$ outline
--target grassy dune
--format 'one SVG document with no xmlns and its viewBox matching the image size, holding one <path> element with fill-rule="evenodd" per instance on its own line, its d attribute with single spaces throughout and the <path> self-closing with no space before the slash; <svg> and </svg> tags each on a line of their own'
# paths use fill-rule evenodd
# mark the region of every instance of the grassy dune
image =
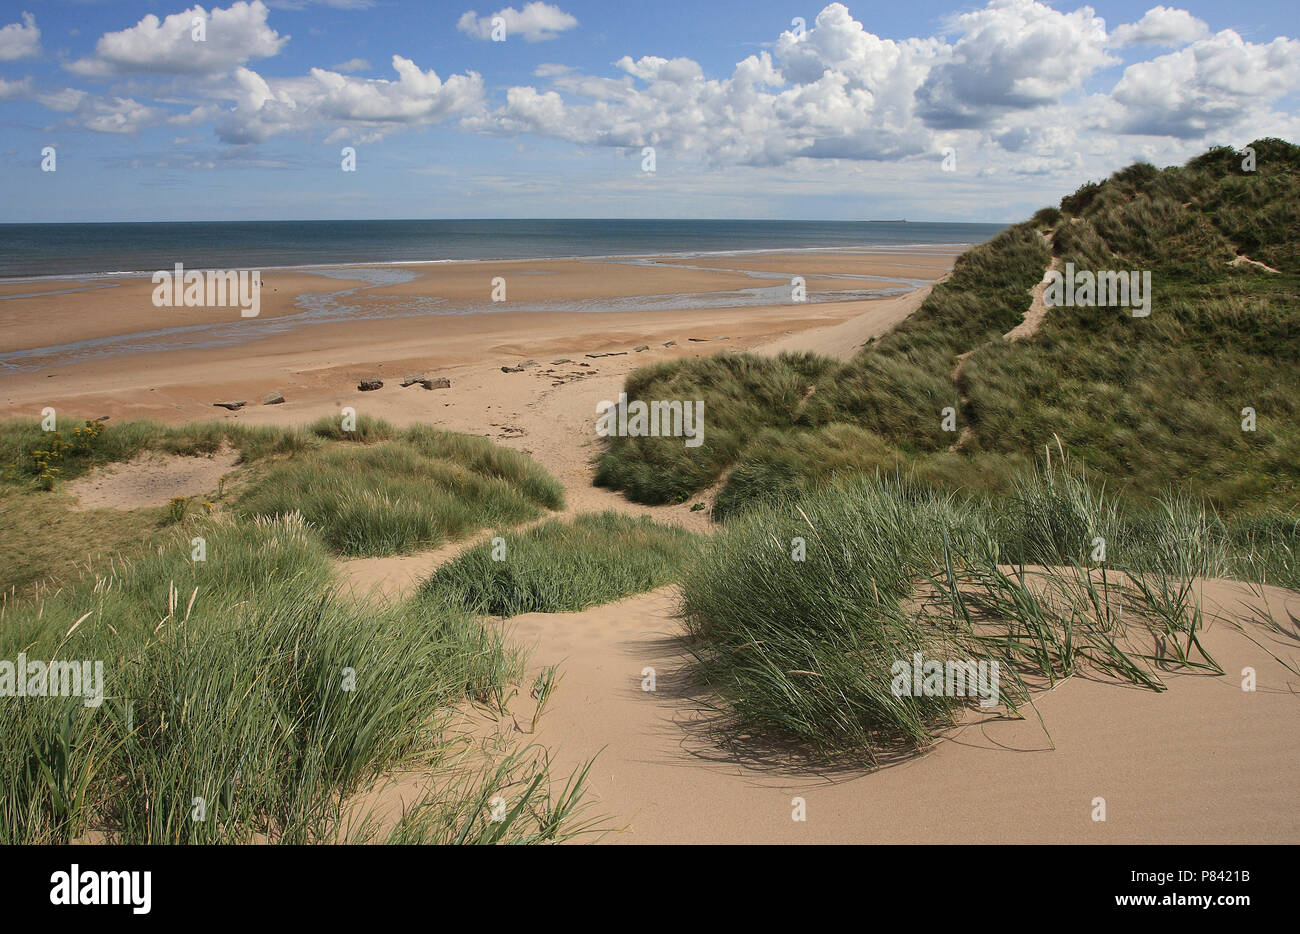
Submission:
<svg viewBox="0 0 1300 934">
<path fill-rule="evenodd" d="M 104 701 L 88 707 L 82 697 L 1 698 L 0 837 L 5 843 L 64 842 L 90 835 L 127 843 L 330 842 L 373 835 L 378 827 L 347 808 L 348 800 L 399 768 L 445 773 L 445 785 L 394 831 L 404 839 L 536 842 L 563 838 L 577 802 L 570 789 L 554 800 L 543 766 L 514 756 L 499 763 L 479 763 L 446 732 L 452 706 L 465 700 L 492 705 L 522 665 L 495 632 L 471 617 L 418 599 L 397 605 L 358 603 L 335 592 L 330 560 L 318 537 L 300 519 L 195 521 L 168 534 L 157 552 L 42 599 L 9 605 L 0 631 L 0 657 L 103 661 Z M 500 793 L 527 802 L 506 827 L 495 824 L 473 802 Z M 192 561 L 191 542 L 197 535 L 206 539 L 206 561 Z"/>
<path fill-rule="evenodd" d="M 1300 245 L 1300 149 L 1279 140 L 1256 141 L 1257 171 L 1242 172 L 1240 153 L 1215 149 L 1179 169 L 1135 165 L 1098 184 L 1091 184 L 965 254 L 912 318 L 844 364 L 816 358 L 762 360 L 742 354 L 640 369 L 627 380 L 630 399 L 707 399 L 706 444 L 686 450 L 676 438 L 610 438 L 600 460 L 597 480 L 643 502 L 680 501 L 722 479 L 716 506 L 719 519 L 794 489 L 811 490 L 853 473 L 900 469 L 935 489 L 994 496 L 1007 496 L 1009 478 L 1059 437 L 1095 481 L 1138 503 L 1175 488 L 1226 513 L 1246 515 L 1300 506 L 1300 420 L 1293 388 L 1300 376 Z M 1036 335 L 1012 343 L 1000 337 L 1019 323 L 1052 255 L 1081 269 L 1150 270 L 1154 309 L 1148 318 L 1133 318 L 1126 308 L 1053 308 Z M 941 411 L 956 409 L 956 432 L 942 431 Z M 1280 272 L 1230 262 L 1239 254 L 1272 266 Z M 1257 430 L 1242 431 L 1244 408 L 1256 411 Z"/>
<path fill-rule="evenodd" d="M 913 657 L 997 663 L 1002 673 L 1000 704 L 1014 712 L 1031 703 L 1032 689 L 1088 668 L 1157 691 L 1163 670 L 1223 671 L 1201 646 L 1197 579 L 1221 576 L 1300 589 L 1300 401 L 1300 148 L 1278 140 L 1255 141 L 1257 171 L 1242 171 L 1243 153 L 1219 148 L 1174 169 L 1138 164 L 1078 191 L 964 255 L 913 316 L 844 364 L 824 359 L 731 355 L 638 369 L 626 383 L 630 399 L 707 399 L 706 444 L 686 450 L 676 438 L 609 438 L 596 479 L 644 502 L 680 501 L 720 481 L 713 518 L 726 521 L 688 569 L 683 582 L 685 617 L 698 665 L 734 738 L 791 743 L 811 754 L 876 763 L 927 745 L 973 701 L 967 697 L 901 695 L 892 688 L 894 664 Z M 1004 339 L 1031 307 L 1031 291 L 1053 259 L 1081 270 L 1149 270 L 1153 283 L 1149 318 L 1115 307 L 1052 307 L 1036 333 L 1013 342 Z M 940 422 L 949 406 L 957 416 L 950 432 Z"/>
<path fill-rule="evenodd" d="M 470 703 L 501 711 L 524 664 L 493 629 L 462 608 L 420 596 L 396 604 L 361 601 L 336 589 L 333 554 L 387 553 L 442 541 L 488 524 L 532 518 L 563 503 L 560 485 L 527 457 L 477 438 L 418 427 L 402 431 L 364 419 L 351 434 L 326 421 L 302 430 L 125 422 L 104 429 L 51 457 L 52 438 L 27 422 L 0 424 L 0 449 L 9 459 L 3 486 L 3 568 L 6 596 L 0 614 L 0 659 L 100 663 L 103 702 L 87 705 L 85 696 L 0 697 L 0 843 L 61 843 L 84 838 L 126 843 L 364 842 L 535 843 L 561 841 L 594 828 L 581 814 L 584 771 L 553 783 L 542 753 L 505 747 L 486 756 L 449 729 L 456 706 Z M 173 509 L 73 512 L 62 481 L 147 450 L 189 454 L 219 451 L 225 444 L 239 449 L 248 483 L 212 511 Z M 430 792 L 394 822 L 381 823 L 364 803 L 388 776 L 409 771 L 432 776 Z M 60 466 L 52 489 L 41 489 L 40 473 L 52 460 Z M 507 800 L 505 820 L 492 820 L 490 802 L 499 795 Z"/>
<path fill-rule="evenodd" d="M 875 764 L 926 746 L 975 699 L 950 696 L 901 696 L 893 690 L 893 666 L 920 653 L 928 660 L 997 663 L 1001 672 L 998 709 L 1025 712 L 1034 688 L 1088 669 L 1152 690 L 1164 690 L 1161 672 L 1180 669 L 1224 673 L 1197 640 L 1203 621 L 1195 580 L 1223 575 L 1300 587 L 1297 525 L 1276 520 L 1234 532 L 1190 499 L 1163 499 L 1155 512 L 1134 514 L 1094 489 L 1058 459 L 1057 464 L 1013 477 L 1013 492 L 991 507 L 901 480 L 858 477 L 790 501 L 761 503 L 721 528 L 690 567 L 683 583 L 684 612 L 699 671 L 716 693 L 726 730 L 747 742 L 779 742 L 820 758 L 843 758 Z"/>
<path fill-rule="evenodd" d="M 399 429 L 383 421 L 361 416 L 353 431 L 343 431 L 337 420 L 323 419 L 305 428 L 252 427 L 212 421 L 171 426 L 149 421 L 105 422 L 93 440 L 71 447 L 55 460 L 58 472 L 52 489 L 42 489 L 38 452 L 50 450 L 52 437 L 34 421 L 0 421 L 0 585 L 5 590 L 25 588 L 40 580 L 59 584 L 76 580 L 90 562 L 134 552 L 199 503 L 184 503 L 179 509 L 151 508 L 74 513 L 63 484 L 99 466 L 127 461 L 144 452 L 187 455 L 213 454 L 225 448 L 238 450 L 240 486 L 217 503 L 247 518 L 301 515 L 318 530 L 332 551 L 349 556 L 384 555 L 434 547 L 488 525 L 526 521 L 564 504 L 560 483 L 524 454 L 496 446 L 487 439 L 420 426 Z M 71 439 L 73 430 L 65 427 L 59 436 Z M 81 425 L 76 420 L 62 419 L 61 425 Z"/>
<path fill-rule="evenodd" d="M 658 587 L 677 579 L 698 548 L 698 537 L 678 528 L 657 524 L 646 518 L 631 518 L 612 512 L 580 515 L 571 522 L 550 520 L 516 535 L 508 533 L 470 549 L 440 569 L 422 585 L 421 594 L 427 599 L 463 610 L 506 617 L 528 612 L 564 612 L 580 610 Z"/>
</svg>

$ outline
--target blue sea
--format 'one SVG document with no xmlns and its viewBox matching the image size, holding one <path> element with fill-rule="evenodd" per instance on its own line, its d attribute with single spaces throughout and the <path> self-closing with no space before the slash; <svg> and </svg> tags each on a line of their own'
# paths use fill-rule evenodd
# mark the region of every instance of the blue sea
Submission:
<svg viewBox="0 0 1300 934">
<path fill-rule="evenodd" d="M 0 279 L 23 277 L 148 274 L 181 263 L 187 268 L 232 269 L 271 269 L 276 267 L 416 263 L 447 261 L 724 253 L 769 250 L 806 250 L 836 248 L 898 249 L 921 245 L 970 245 L 988 240 L 1004 225 L 889 221 L 671 220 L 530 219 L 526 220 L 413 220 L 40 224 L 0 224 Z"/>
</svg>

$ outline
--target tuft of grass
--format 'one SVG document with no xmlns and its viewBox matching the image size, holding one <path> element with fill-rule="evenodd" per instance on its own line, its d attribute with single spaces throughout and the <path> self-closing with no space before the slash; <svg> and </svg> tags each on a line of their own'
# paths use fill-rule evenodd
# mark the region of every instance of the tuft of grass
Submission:
<svg viewBox="0 0 1300 934">
<path fill-rule="evenodd" d="M 444 736 L 452 706 L 465 699 L 487 704 L 522 668 L 520 658 L 503 645 L 500 634 L 463 614 L 421 600 L 386 606 L 341 598 L 334 588 L 329 557 L 319 538 L 300 518 L 244 522 L 212 519 L 168 535 L 154 554 L 115 567 L 85 584 L 7 607 L 0 631 L 0 659 L 93 660 L 103 663 L 104 703 L 88 707 L 82 697 L 0 697 L 0 841 L 7 843 L 64 843 L 98 833 L 111 843 L 332 843 L 344 833 L 348 799 L 401 768 L 449 767 Z M 466 837 L 540 843 L 560 838 L 581 790 L 569 789 L 555 811 L 547 788 L 535 784 L 509 827 Z M 460 794 L 432 798 L 420 807 L 425 821 L 460 818 L 479 795 L 462 788 Z M 192 561 L 189 538 L 196 531 L 207 540 L 207 561 Z"/>
<path fill-rule="evenodd" d="M 327 544 L 340 554 L 353 556 L 386 555 L 433 547 L 465 535 L 486 524 L 519 522 L 540 516 L 545 503 L 553 502 L 546 473 L 528 461 L 528 489 L 481 469 L 483 464 L 468 464 L 428 454 L 410 441 L 396 440 L 363 445 L 342 443 L 311 450 L 274 464 L 253 478 L 234 508 L 247 517 L 299 514 L 320 531 Z"/>
<path fill-rule="evenodd" d="M 704 402 L 705 436 L 700 447 L 686 447 L 682 437 L 609 437 L 596 466 L 595 485 L 624 490 L 633 501 L 655 504 L 683 502 L 715 481 L 745 448 L 754 433 L 766 425 L 792 426 L 810 388 L 836 365 L 834 360 L 810 354 L 786 354 L 773 358 L 746 353 L 725 353 L 714 356 L 662 363 L 638 369 L 629 376 L 625 388 L 629 401 Z"/>
<path fill-rule="evenodd" d="M 611 512 L 581 515 L 568 523 L 552 519 L 519 533 L 500 535 L 471 548 L 437 571 L 420 587 L 423 598 L 472 612 L 506 617 L 528 612 L 566 612 L 580 610 L 658 587 L 675 580 L 696 552 L 698 537 L 680 528 L 656 524 L 647 518 L 632 518 Z"/>
<path fill-rule="evenodd" d="M 400 431 L 384 421 L 359 415 L 354 431 L 343 431 L 341 420 L 323 418 L 305 429 L 204 422 L 169 427 L 149 420 L 90 424 L 94 430 L 74 432 L 72 442 L 61 443 L 56 476 L 47 459 L 52 439 L 34 420 L 0 420 L 0 501 L 8 506 L 0 520 L 0 587 L 12 591 L 41 580 L 67 581 L 86 557 L 115 554 L 147 539 L 151 523 L 184 523 L 191 504 L 176 499 L 166 510 L 98 511 L 80 516 L 68 514 L 73 504 L 49 479 L 70 480 L 97 466 L 126 461 L 147 450 L 180 455 L 212 454 L 227 446 L 236 448 L 251 484 L 235 502 L 243 516 L 302 514 L 321 527 L 333 549 L 348 555 L 390 554 L 438 544 L 486 524 L 523 521 L 564 505 L 563 487 L 525 454 L 496 446 L 490 440 L 417 425 Z M 68 531 L 81 526 L 94 529 L 94 535 L 50 534 L 52 526 Z M 216 498 L 224 499 L 228 477 L 222 477 Z"/>
<path fill-rule="evenodd" d="M 954 508 L 949 500 L 913 502 L 895 481 L 854 481 L 840 492 L 815 494 L 794 503 L 760 505 L 729 523 L 713 537 L 682 582 L 683 613 L 700 674 L 718 694 L 735 734 L 752 737 L 774 734 L 825 756 L 844 754 L 877 762 L 887 749 L 923 747 L 937 728 L 952 722 L 957 704 L 947 697 L 897 697 L 891 692 L 892 664 L 920 652 L 931 657 L 947 657 L 949 640 L 942 632 L 925 630 L 904 606 L 919 576 L 933 561 L 939 520 Z"/>
<path fill-rule="evenodd" d="M 1200 580 L 1231 570 L 1252 580 L 1293 574 L 1296 519 L 1273 516 L 1231 526 L 1193 499 L 1171 493 L 1138 512 L 1106 497 L 1059 451 L 1051 463 L 1010 478 L 1011 494 L 994 500 L 948 495 L 909 477 L 861 476 L 836 482 L 799 498 L 767 499 L 730 518 L 689 567 L 682 584 L 683 610 L 699 674 L 715 690 L 724 728 L 733 738 L 788 743 L 818 758 L 845 758 L 877 764 L 927 745 L 973 701 L 970 697 L 895 695 L 893 667 L 914 657 L 963 664 L 996 663 L 1001 671 L 999 704 L 1013 715 L 1032 700 L 1032 690 L 1088 668 L 1151 690 L 1165 689 L 1159 672 L 1182 668 L 1222 674 L 1221 666 L 1201 646 Z"/>
</svg>

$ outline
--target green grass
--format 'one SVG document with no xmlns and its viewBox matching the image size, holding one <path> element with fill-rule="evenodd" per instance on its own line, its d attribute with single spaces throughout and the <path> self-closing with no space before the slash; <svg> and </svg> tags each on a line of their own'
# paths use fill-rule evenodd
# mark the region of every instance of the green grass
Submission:
<svg viewBox="0 0 1300 934">
<path fill-rule="evenodd" d="M 39 583 L 53 587 L 76 582 L 88 562 L 136 554 L 171 520 L 164 509 L 74 511 L 62 485 L 96 467 L 127 461 L 144 452 L 195 455 L 213 454 L 227 446 L 239 452 L 241 491 L 226 490 L 227 498 L 244 517 L 301 514 L 319 527 L 333 551 L 348 555 L 382 555 L 435 546 L 486 525 L 523 521 L 564 506 L 563 488 L 527 455 L 497 446 L 487 439 L 418 425 L 401 430 L 381 420 L 360 416 L 353 431 L 343 431 L 338 419 L 322 419 L 307 427 L 246 427 L 221 421 L 169 426 L 150 421 L 108 422 L 89 446 L 61 457 L 54 490 L 41 490 L 35 451 L 49 449 L 51 437 L 34 420 L 0 420 L 0 588 L 15 596 Z M 74 419 L 62 419 L 61 425 L 82 424 Z"/>
<path fill-rule="evenodd" d="M 40 582 L 51 588 L 76 581 L 88 566 L 117 555 L 135 551 L 159 531 L 163 520 L 161 510 L 150 509 L 121 512 L 114 510 L 73 511 L 70 498 L 60 491 L 39 491 L 0 486 L 0 582 L 7 599 L 29 594 Z"/>
<path fill-rule="evenodd" d="M 105 571 L 92 581 L 7 607 L 0 631 L 0 659 L 92 659 L 104 662 L 106 700 L 100 707 L 86 707 L 81 697 L 1 697 L 0 839 L 7 843 L 66 842 L 94 832 L 123 843 L 333 842 L 346 830 L 347 800 L 398 769 L 465 768 L 445 731 L 451 707 L 465 699 L 489 705 L 521 670 L 521 659 L 502 644 L 500 634 L 469 616 L 420 598 L 390 606 L 344 599 L 334 590 L 329 555 L 313 529 L 296 519 L 247 521 L 197 520 L 167 534 L 155 553 Z M 465 818 L 465 801 L 480 794 L 461 785 L 453 799 L 430 800 L 431 813 Z M 466 837 L 524 834 L 533 811 L 523 811 L 516 832 L 490 825 L 465 829 Z M 532 826 L 537 839 L 562 838 L 567 809 L 556 819 Z M 192 561 L 190 539 L 207 539 L 207 561 Z M 511 759 L 512 774 L 541 775 L 536 768 Z M 539 785 L 526 795 L 533 808 L 550 789 Z M 195 820 L 195 798 L 203 798 L 206 820 Z M 422 826 L 406 824 L 401 834 L 408 837 Z"/>
<path fill-rule="evenodd" d="M 1242 153 L 1217 148 L 1179 168 L 1137 164 L 1081 189 L 960 257 L 949 280 L 937 286 L 915 314 L 845 363 L 804 356 L 797 361 L 733 355 L 663 364 L 633 372 L 626 385 L 630 397 L 652 400 L 706 398 L 705 443 L 687 452 L 677 439 L 611 438 L 599 460 L 597 480 L 643 502 L 682 501 L 722 480 L 714 511 L 717 518 L 820 487 L 854 473 L 898 472 L 937 490 L 987 497 L 1010 495 L 1007 480 L 1059 439 L 1115 498 L 1137 505 L 1175 489 L 1234 519 L 1300 507 L 1300 403 L 1292 389 L 1300 378 L 1300 148 L 1279 140 L 1258 140 L 1256 172 L 1241 171 Z M 1150 270 L 1154 291 L 1151 317 L 1135 319 L 1124 308 L 1052 308 L 1037 334 L 1011 344 L 1000 337 L 1019 323 L 1051 257 L 1040 232 L 1053 238 L 1055 257 L 1080 269 Z M 1228 263 L 1239 253 L 1271 265 L 1281 274 Z M 941 410 L 955 408 L 959 432 L 941 431 Z M 1256 411 L 1257 430 L 1243 431 L 1243 408 Z"/>
<path fill-rule="evenodd" d="M 440 569 L 421 586 L 422 597 L 466 611 L 506 617 L 529 612 L 567 612 L 580 610 L 655 588 L 676 580 L 698 549 L 698 537 L 679 528 L 657 524 L 646 518 L 631 518 L 612 512 L 580 515 L 570 523 L 552 519 L 519 533 L 499 535 L 501 541 L 489 540 L 470 549 Z"/>
<path fill-rule="evenodd" d="M 537 465 L 514 463 L 518 473 L 501 475 L 489 461 L 463 463 L 445 456 L 425 454 L 427 447 L 403 439 L 363 445 L 342 443 L 315 449 L 275 464 L 254 477 L 234 508 L 245 516 L 283 516 L 297 512 L 320 531 L 328 545 L 339 554 L 351 556 L 388 555 L 435 547 L 486 525 L 524 521 L 541 515 L 545 506 L 560 499 L 549 478 Z M 528 485 L 516 485 L 516 475 L 522 477 Z"/>
<path fill-rule="evenodd" d="M 546 758 L 536 750 L 479 750 L 450 728 L 456 707 L 474 703 L 501 712 L 522 670 L 522 658 L 470 613 L 424 597 L 385 605 L 338 592 L 331 553 L 385 553 L 433 544 L 487 524 L 517 522 L 564 504 L 561 486 L 526 456 L 496 447 L 485 439 L 361 418 L 353 433 L 326 419 L 305 429 L 247 429 L 217 422 L 171 427 L 149 422 L 122 422 L 74 439 L 59 455 L 54 489 L 43 489 L 36 452 L 58 447 L 33 422 L 1 422 L 0 569 L 7 593 L 0 607 L 0 659 L 100 661 L 106 681 L 102 705 L 87 707 L 82 697 L 0 697 L 0 843 L 61 843 L 88 838 L 117 843 L 323 843 L 335 842 L 554 843 L 596 830 L 582 815 L 585 771 L 554 782 Z M 76 511 L 61 484 L 101 465 L 128 460 L 141 452 L 213 453 L 228 445 L 241 452 L 241 485 L 212 516 L 174 508 Z M 360 806 L 372 789 L 410 772 L 431 776 L 430 792 L 392 824 Z M 193 561 L 194 540 L 202 538 L 206 560 Z M 509 802 L 499 820 L 492 816 L 498 796 Z"/>
<path fill-rule="evenodd" d="M 629 400 L 704 402 L 706 433 L 702 446 L 686 447 L 681 437 L 609 437 L 607 448 L 597 463 L 595 484 L 623 490 L 635 501 L 654 504 L 683 502 L 715 481 L 749 443 L 755 430 L 766 425 L 793 426 L 811 384 L 834 363 L 810 354 L 784 354 L 774 359 L 746 353 L 726 354 L 659 364 L 637 370 L 629 377 L 625 387 Z"/>
<path fill-rule="evenodd" d="M 892 665 L 919 652 L 928 659 L 999 663 L 1002 707 L 1013 715 L 1032 703 L 1032 689 L 1087 670 L 1153 690 L 1165 689 L 1159 673 L 1180 668 L 1223 674 L 1198 641 L 1203 622 L 1196 580 L 1231 571 L 1252 581 L 1294 579 L 1296 522 L 1279 518 L 1245 527 L 1224 524 L 1218 516 L 1186 498 L 1164 498 L 1137 512 L 1097 491 L 1059 453 L 1054 464 L 1012 477 L 1009 495 L 991 503 L 942 493 L 903 478 L 859 477 L 829 485 L 799 499 L 762 501 L 726 523 L 687 570 L 682 586 L 684 614 L 699 673 L 715 693 L 725 732 L 750 743 L 776 742 L 815 757 L 881 763 L 926 746 L 973 701 L 952 696 L 898 697 L 892 689 Z M 1097 560 L 1097 539 L 1105 539 L 1105 559 Z"/>
</svg>

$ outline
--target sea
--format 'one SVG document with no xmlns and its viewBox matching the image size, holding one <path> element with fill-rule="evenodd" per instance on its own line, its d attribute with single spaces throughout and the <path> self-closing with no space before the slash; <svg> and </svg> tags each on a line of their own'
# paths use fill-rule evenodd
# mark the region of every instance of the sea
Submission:
<svg viewBox="0 0 1300 934">
<path fill-rule="evenodd" d="M 677 220 L 594 219 L 440 220 L 346 220 L 119 223 L 0 224 L 0 279 L 150 275 L 180 263 L 187 269 L 270 269 L 284 267 L 329 267 L 375 264 L 416 264 L 454 261 L 734 253 L 770 250 L 868 249 L 899 250 L 916 246 L 969 246 L 992 238 L 1004 225 L 891 221 Z"/>
</svg>

